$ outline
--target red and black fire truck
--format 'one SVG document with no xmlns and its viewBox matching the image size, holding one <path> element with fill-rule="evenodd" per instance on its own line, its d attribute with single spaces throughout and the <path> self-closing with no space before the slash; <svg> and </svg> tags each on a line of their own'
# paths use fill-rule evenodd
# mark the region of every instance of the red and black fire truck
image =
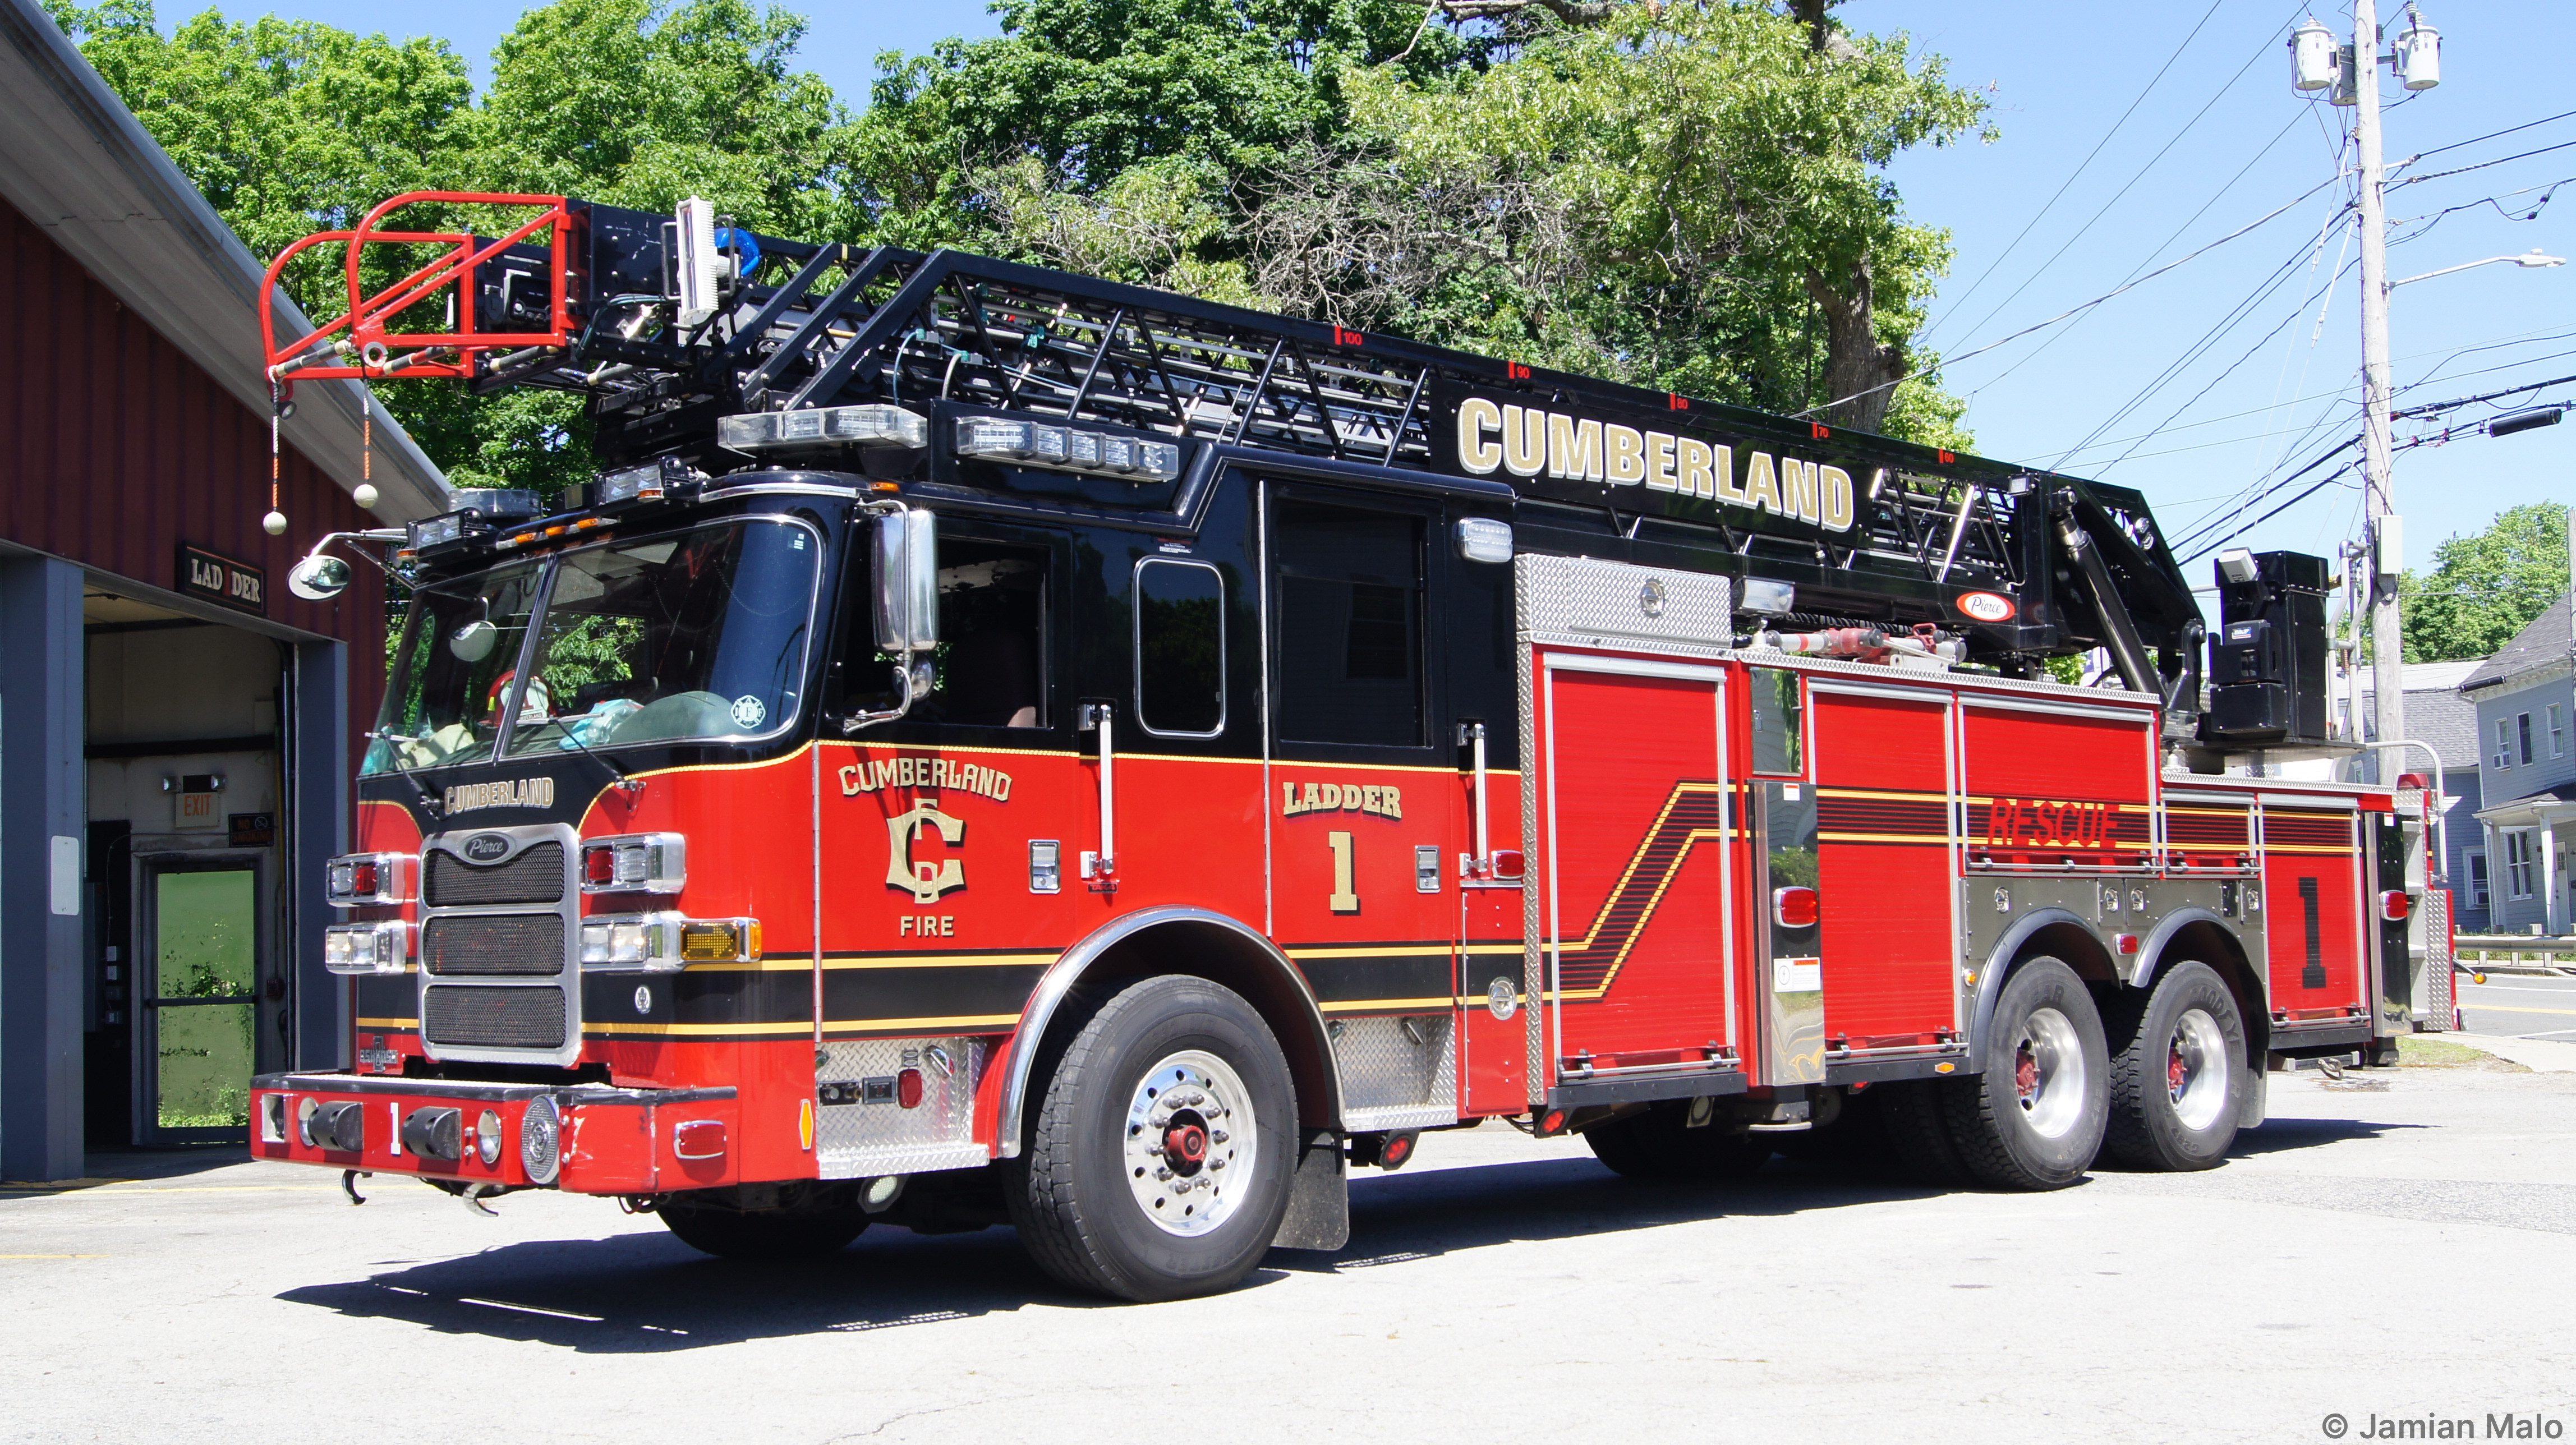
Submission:
<svg viewBox="0 0 2576 1445">
<path fill-rule="evenodd" d="M 355 853 L 330 862 L 327 967 L 348 977 L 348 1066 L 256 1081 L 257 1156 L 425 1180 L 475 1203 L 533 1188 L 618 1197 L 712 1254 L 769 1257 L 838 1249 L 873 1221 L 930 1232 L 1009 1223 L 1062 1281 L 1137 1301 L 1224 1289 L 1273 1247 L 1340 1248 L 1350 1168 L 1401 1166 L 1424 1133 L 1506 1118 L 1539 1138 L 1578 1133 L 1621 1175 L 1703 1180 L 1838 1137 L 1957 1185 L 2049 1190 L 2110 1157 L 2149 1170 L 2210 1167 L 2264 1111 L 2266 1067 L 2331 1054 L 2384 1063 L 2412 1022 L 2405 866 L 2421 790 L 2290 781 L 2255 763 L 2323 743 L 2322 563 L 2286 554 L 2230 557 L 2211 660 L 2190 588 L 2137 492 L 1797 420 L 967 254 L 803 243 L 735 228 L 694 200 L 667 217 L 550 196 L 412 193 L 290 250 L 344 249 L 349 314 L 268 348 L 272 376 L 556 388 L 585 396 L 598 473 L 560 495 L 465 491 L 450 515 L 318 543 L 293 585 L 330 596 L 377 547 L 412 596 L 361 775 Z M 443 206 L 490 231 L 389 228 L 413 206 Z M 2098 685 L 2060 685 L 2050 658 L 2107 656 Z"/>
</svg>

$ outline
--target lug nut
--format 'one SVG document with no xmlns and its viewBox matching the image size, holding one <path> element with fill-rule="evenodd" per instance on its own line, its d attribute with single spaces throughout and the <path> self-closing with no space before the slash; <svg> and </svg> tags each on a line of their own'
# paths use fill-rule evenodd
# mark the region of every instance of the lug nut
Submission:
<svg viewBox="0 0 2576 1445">
<path fill-rule="evenodd" d="M 1155 1178 L 1159 1181 L 1168 1181 L 1173 1177 L 1171 1169 L 1164 1167 L 1158 1167 L 1155 1171 Z"/>
</svg>

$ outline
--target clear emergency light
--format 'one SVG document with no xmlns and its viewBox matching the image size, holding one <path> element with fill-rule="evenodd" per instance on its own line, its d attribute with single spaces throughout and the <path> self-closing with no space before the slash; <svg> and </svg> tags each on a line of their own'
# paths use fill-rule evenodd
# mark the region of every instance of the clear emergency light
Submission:
<svg viewBox="0 0 2576 1445">
<path fill-rule="evenodd" d="M 1179 478 L 1180 452 L 1175 444 L 1002 417 L 972 417 L 958 421 L 954 445 L 958 456 L 1111 477 L 1136 482 L 1167 482 Z"/>
<path fill-rule="evenodd" d="M 521 520 L 541 515 L 544 509 L 536 491 L 515 489 L 470 489 L 462 495 L 473 503 L 456 511 L 409 524 L 406 550 L 418 557 L 488 538 L 496 523 Z"/>
<path fill-rule="evenodd" d="M 331 925 L 324 932 L 324 961 L 327 971 L 341 975 L 400 974 L 408 970 L 412 955 L 412 925 L 399 919 L 367 923 Z"/>
<path fill-rule="evenodd" d="M 928 422 L 915 412 L 889 405 L 872 404 L 739 414 L 721 418 L 716 429 L 720 448 L 748 455 L 843 446 L 922 448 L 929 444 Z"/>
<path fill-rule="evenodd" d="M 676 457 L 663 457 L 648 463 L 604 473 L 592 485 L 592 505 L 603 508 L 639 503 L 660 501 L 702 480 Z"/>
</svg>

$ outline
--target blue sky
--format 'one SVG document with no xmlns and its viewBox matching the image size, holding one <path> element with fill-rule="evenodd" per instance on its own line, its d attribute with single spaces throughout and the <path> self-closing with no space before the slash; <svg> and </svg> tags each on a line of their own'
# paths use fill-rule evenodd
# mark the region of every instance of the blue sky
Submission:
<svg viewBox="0 0 2576 1445">
<path fill-rule="evenodd" d="M 2152 10 L 2007 0 L 1849 0 L 1836 13 L 1857 30 L 1909 32 L 1918 50 L 1946 56 L 1953 79 L 1987 92 L 2000 140 L 1903 156 L 1891 170 L 1913 220 L 1952 230 L 1958 254 L 1929 331 L 1983 452 L 2119 482 L 2146 491 L 2171 538 L 2208 524 L 2245 545 L 2331 554 L 2358 531 L 2359 489 L 2350 473 L 2264 523 L 2243 527 L 2332 470 L 2242 507 L 2236 500 L 2358 431 L 2358 290 L 2353 237 L 2328 222 L 2353 189 L 2335 176 L 2344 112 L 2291 93 L 2285 35 L 2308 10 L 2272 0 L 2193 0 Z M 2538 3 L 2436 1 L 2425 16 L 2443 32 L 2444 83 L 2387 113 L 2390 161 L 2448 146 L 2409 173 L 2477 168 L 2391 190 L 2389 213 L 2398 226 L 2389 264 L 2399 278 L 2500 254 L 2576 249 L 2576 182 L 2528 221 L 2550 182 L 2576 177 L 2576 116 L 2484 141 L 2474 139 L 2576 109 L 2563 83 L 2563 13 Z M 2393 299 L 2392 352 L 2400 408 L 2576 373 L 2576 266 L 2543 271 L 2498 264 L 2401 288 Z M 2434 543 L 2522 502 L 2576 497 L 2576 423 L 2499 439 L 2471 436 L 2399 452 L 2395 487 L 2412 563 L 2427 565 Z M 943 36 L 996 33 L 981 0 L 815 4 L 803 62 L 859 104 L 881 50 L 921 51 Z M 414 14 L 478 65 L 523 7 L 505 0 L 456 0 Z M 2069 322 L 1971 358 L 1966 353 L 2064 312 L 2225 236 L 2312 191 L 2266 224 Z M 386 7 L 343 0 L 279 0 L 276 11 L 366 30 L 384 27 Z M 2345 35 L 2349 11 L 2323 10 L 2320 19 Z M 2497 413 L 2478 405 L 2453 418 L 2473 424 Z M 2576 382 L 2537 395 L 2576 399 Z M 230 3 L 237 16 L 273 8 Z M 2429 429 L 2401 421 L 2401 439 Z"/>
</svg>

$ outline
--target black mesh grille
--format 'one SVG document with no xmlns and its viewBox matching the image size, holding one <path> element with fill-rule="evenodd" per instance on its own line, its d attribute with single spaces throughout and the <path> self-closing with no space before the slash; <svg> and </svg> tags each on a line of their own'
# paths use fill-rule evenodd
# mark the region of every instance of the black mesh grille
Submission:
<svg viewBox="0 0 2576 1445">
<path fill-rule="evenodd" d="M 424 925 L 421 950 L 427 971 L 434 975 L 474 974 L 551 976 L 560 972 L 564 964 L 564 923 L 558 914 L 437 917 Z"/>
<path fill-rule="evenodd" d="M 433 986 L 427 989 L 424 1005 L 424 1031 L 429 1042 L 440 1045 L 546 1049 L 560 1048 L 565 1041 L 564 994 L 559 987 L 497 987 Z"/>
<path fill-rule="evenodd" d="M 488 867 L 477 866 L 441 849 L 428 852 L 425 897 L 431 907 L 516 903 L 552 903 L 564 898 L 567 882 L 563 844 L 550 841 L 531 846 L 507 862 Z"/>
</svg>

